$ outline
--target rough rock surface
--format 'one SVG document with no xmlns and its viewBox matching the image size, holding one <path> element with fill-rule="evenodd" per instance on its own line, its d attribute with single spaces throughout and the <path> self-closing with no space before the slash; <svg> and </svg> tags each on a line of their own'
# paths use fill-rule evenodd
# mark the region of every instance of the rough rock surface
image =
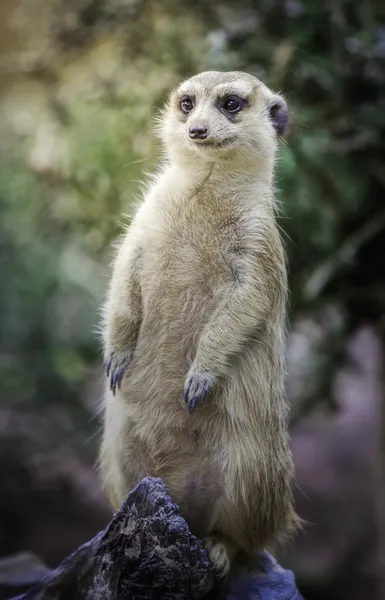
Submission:
<svg viewBox="0 0 385 600">
<path fill-rule="evenodd" d="M 207 557 L 201 542 L 192 535 L 177 506 L 169 496 L 165 485 L 160 479 L 146 478 L 130 493 L 105 530 L 96 535 L 91 541 L 81 546 L 56 569 L 25 593 L 12 600 L 89 600 L 120 600 L 185 599 L 196 599 L 204 597 L 208 592 L 211 598 L 222 596 L 229 600 L 303 600 L 296 587 L 293 572 L 282 569 L 268 553 L 262 553 L 254 565 L 235 567 L 225 591 L 210 590 L 212 583 Z"/>
</svg>

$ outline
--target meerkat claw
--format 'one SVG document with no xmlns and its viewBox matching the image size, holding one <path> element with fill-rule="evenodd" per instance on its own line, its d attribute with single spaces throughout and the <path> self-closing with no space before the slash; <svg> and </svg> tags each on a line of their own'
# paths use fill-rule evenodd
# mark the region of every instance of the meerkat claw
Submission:
<svg viewBox="0 0 385 600">
<path fill-rule="evenodd" d="M 191 387 L 192 379 L 191 377 L 184 391 L 184 398 L 186 402 L 188 402 L 189 392 Z"/>
<path fill-rule="evenodd" d="M 197 401 L 197 397 L 194 396 L 193 398 L 188 401 L 188 411 L 191 415 L 193 413 L 196 407 Z"/>
<path fill-rule="evenodd" d="M 112 352 L 110 357 L 108 361 L 106 361 L 105 366 L 106 376 L 109 377 L 110 375 L 112 363 L 114 352 Z"/>
<path fill-rule="evenodd" d="M 105 368 L 106 370 L 106 375 L 109 379 L 110 384 L 110 388 L 114 395 L 115 395 L 117 388 L 120 389 L 125 372 L 128 365 L 130 364 L 132 356 L 131 354 L 122 354 L 118 355 L 114 352 L 111 352 L 110 358 L 106 362 Z"/>
<path fill-rule="evenodd" d="M 193 413 L 198 402 L 202 406 L 204 406 L 206 401 L 207 396 L 211 388 L 211 381 L 204 375 L 197 375 L 190 377 L 184 391 L 184 398 L 187 405 L 188 412 L 191 414 Z"/>
<path fill-rule="evenodd" d="M 230 561 L 229 551 L 224 543 L 211 537 L 207 537 L 204 541 L 205 548 L 208 555 L 210 565 L 220 579 L 225 579 L 229 572 L 231 560 Z"/>
</svg>

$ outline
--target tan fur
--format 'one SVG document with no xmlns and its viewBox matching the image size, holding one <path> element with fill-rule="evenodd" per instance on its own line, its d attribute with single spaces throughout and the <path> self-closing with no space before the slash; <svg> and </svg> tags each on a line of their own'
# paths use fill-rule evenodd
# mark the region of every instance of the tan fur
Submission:
<svg viewBox="0 0 385 600">
<path fill-rule="evenodd" d="M 114 508 L 118 507 L 131 488 L 146 476 L 162 477 L 194 533 L 205 539 L 215 569 L 227 573 L 234 550 L 241 549 L 250 556 L 296 528 L 298 521 L 292 502 L 293 468 L 287 426 L 288 407 L 284 390 L 285 360 L 285 318 L 287 287 L 285 257 L 274 215 L 273 173 L 277 144 L 273 105 L 286 107 L 284 100 L 255 78 L 244 73 L 205 72 L 185 82 L 173 92 L 158 124 L 166 155 L 159 173 L 154 177 L 117 253 L 104 315 L 103 328 L 106 361 L 113 353 L 112 366 L 127 365 L 120 389 L 114 394 L 107 385 L 104 430 L 100 459 L 102 481 Z M 185 409 L 184 390 L 191 377 L 201 391 L 207 382 L 212 387 L 205 406 L 198 405 L 192 415 Z M 217 108 L 218 99 L 229 93 L 248 99 L 248 104 L 232 119 Z M 198 142 L 187 137 L 190 125 L 206 124 L 210 137 Z M 195 107 L 187 116 L 180 110 L 179 99 L 185 94 L 195 98 Z M 217 144 L 230 139 L 228 145 Z"/>
</svg>

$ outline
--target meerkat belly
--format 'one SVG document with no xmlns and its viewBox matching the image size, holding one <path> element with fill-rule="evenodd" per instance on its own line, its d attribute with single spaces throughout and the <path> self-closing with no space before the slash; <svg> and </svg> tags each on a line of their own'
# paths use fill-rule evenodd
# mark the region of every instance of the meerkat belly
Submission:
<svg viewBox="0 0 385 600">
<path fill-rule="evenodd" d="M 224 244 L 219 240 L 209 245 L 202 232 L 196 227 L 193 237 L 180 230 L 171 230 L 168 235 L 148 242 L 143 252 L 140 275 L 143 315 L 138 337 L 137 366 L 141 363 L 151 365 L 152 374 L 167 385 L 169 395 L 176 389 L 181 393 L 187 371 L 194 357 L 199 338 L 222 297 L 232 284 L 232 271 L 228 253 Z"/>
<path fill-rule="evenodd" d="M 189 416 L 183 397 L 185 378 L 196 351 L 199 338 L 217 306 L 220 297 L 232 283 L 226 248 L 219 241 L 207 248 L 196 230 L 196 238 L 182 242 L 175 234 L 166 240 L 149 239 L 141 257 L 140 279 L 142 302 L 142 318 L 134 360 L 122 384 L 122 391 L 127 404 L 126 413 L 127 435 L 122 436 L 128 445 L 127 451 L 122 453 L 122 468 L 130 479 L 133 469 L 131 456 L 135 455 L 136 479 L 147 474 L 162 478 L 195 532 L 202 534 L 210 529 L 215 513 L 215 500 L 223 495 L 222 480 L 216 461 L 219 452 L 218 425 L 215 398 L 200 412 Z"/>
</svg>

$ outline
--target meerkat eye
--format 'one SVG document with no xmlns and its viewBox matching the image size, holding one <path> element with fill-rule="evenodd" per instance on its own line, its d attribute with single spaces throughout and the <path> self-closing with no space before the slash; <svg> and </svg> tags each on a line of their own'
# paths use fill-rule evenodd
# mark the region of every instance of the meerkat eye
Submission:
<svg viewBox="0 0 385 600">
<path fill-rule="evenodd" d="M 181 110 L 185 113 L 189 113 L 194 107 L 194 103 L 192 98 L 188 96 L 183 96 L 180 101 L 180 106 Z"/>
<path fill-rule="evenodd" d="M 243 108 L 244 104 L 244 102 L 242 99 L 235 96 L 231 96 L 227 98 L 226 98 L 223 103 L 222 105 L 223 109 L 232 114 L 239 112 Z"/>
</svg>

